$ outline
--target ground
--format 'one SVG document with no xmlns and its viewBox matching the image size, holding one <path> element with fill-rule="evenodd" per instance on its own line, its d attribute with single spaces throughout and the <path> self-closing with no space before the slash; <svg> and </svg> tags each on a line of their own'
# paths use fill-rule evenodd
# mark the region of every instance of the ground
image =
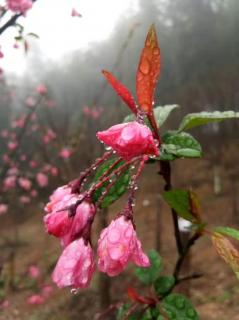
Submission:
<svg viewBox="0 0 239 320">
<path fill-rule="evenodd" d="M 94 319 L 95 314 L 100 311 L 97 275 L 89 289 L 81 291 L 75 295 L 68 289 L 59 290 L 55 288 L 53 294 L 42 306 L 31 306 L 26 303 L 26 298 L 39 286 L 31 283 L 26 287 L 27 280 L 26 269 L 31 264 L 39 264 L 43 272 L 43 277 L 41 281 L 51 284 L 49 275 L 60 252 L 60 248 L 57 240 L 45 234 L 42 222 L 43 214 L 41 208 L 37 209 L 28 208 L 29 213 L 23 218 L 18 226 L 18 237 L 20 244 L 15 250 L 17 254 L 4 265 L 3 273 L 9 282 L 13 274 L 17 282 L 14 289 L 7 285 L 7 296 L 11 305 L 0 313 L 0 320 L 45 320 L 53 320 Z M 217 254 L 213 248 L 209 236 L 198 240 L 190 256 L 190 270 L 204 274 L 200 279 L 195 279 L 177 289 L 187 291 L 198 311 L 202 320 L 239 320 L 239 284 L 231 270 Z M 157 174 L 157 167 L 151 163 L 147 167 L 141 180 L 135 210 L 135 217 L 138 233 L 142 241 L 144 249 L 148 251 L 152 248 L 160 247 L 160 254 L 164 260 L 164 273 L 169 274 L 173 269 L 176 258 L 171 217 L 169 208 L 162 200 L 159 193 L 163 188 L 162 178 Z M 233 209 L 233 195 L 231 191 L 231 183 L 225 169 L 221 167 L 222 192 L 218 195 L 214 195 L 213 182 L 213 171 L 209 160 L 181 160 L 173 165 L 174 178 L 173 183 L 175 187 L 192 187 L 199 197 L 202 203 L 202 218 L 211 225 L 225 225 L 237 227 L 239 220 Z M 126 291 L 127 286 L 134 284 L 137 288 L 137 281 L 132 274 L 132 266 L 128 271 L 118 277 L 111 279 L 111 295 L 113 304 L 121 300 L 127 300 Z M 1 234 L 2 261 L 9 257 L 11 246 L 6 247 L 6 241 L 16 236 L 10 217 L 2 217 Z M 121 204 L 119 200 L 110 211 L 110 217 L 120 210 Z"/>
</svg>

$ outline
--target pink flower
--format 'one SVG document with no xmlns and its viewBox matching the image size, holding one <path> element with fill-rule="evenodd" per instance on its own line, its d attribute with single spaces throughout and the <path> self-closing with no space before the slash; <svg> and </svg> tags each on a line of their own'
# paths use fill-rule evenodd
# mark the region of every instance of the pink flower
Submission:
<svg viewBox="0 0 239 320">
<path fill-rule="evenodd" d="M 48 184 L 48 176 L 43 173 L 42 174 L 41 172 L 37 174 L 36 177 L 37 182 L 40 187 L 46 187 Z"/>
<path fill-rule="evenodd" d="M 36 90 L 38 93 L 43 95 L 47 93 L 47 89 L 45 85 L 43 84 L 41 84 L 37 86 Z"/>
<path fill-rule="evenodd" d="M 98 249 L 97 251 L 99 259 L 98 262 L 98 266 L 99 270 L 106 273 L 110 276 L 115 276 L 122 272 L 126 267 L 129 261 L 133 261 L 135 263 L 139 266 L 144 267 L 148 267 L 150 264 L 149 260 L 142 250 L 140 240 L 138 240 L 137 236 L 131 221 L 126 219 L 123 215 L 115 220 L 113 220 L 109 226 L 102 231 L 100 237 L 98 241 Z"/>
<path fill-rule="evenodd" d="M 31 295 L 29 298 L 28 296 L 27 302 L 28 304 L 33 305 L 38 305 L 43 304 L 45 300 L 44 297 L 39 294 L 35 294 Z"/>
<path fill-rule="evenodd" d="M 25 14 L 31 7 L 32 9 L 32 4 L 33 4 L 31 0 L 6 0 L 7 6 L 8 9 L 15 13 L 21 13 Z"/>
<path fill-rule="evenodd" d="M 10 177 L 6 177 L 3 182 L 4 190 L 8 190 L 14 188 L 16 184 L 16 176 L 8 176 Z"/>
<path fill-rule="evenodd" d="M 18 143 L 13 141 L 11 142 L 9 142 L 7 146 L 8 146 L 8 149 L 12 151 L 16 149 L 18 145 Z"/>
<path fill-rule="evenodd" d="M 28 271 L 28 273 L 31 278 L 35 279 L 39 278 L 40 274 L 40 270 L 38 266 L 34 265 L 30 265 L 32 266 L 29 266 Z"/>
<path fill-rule="evenodd" d="M 36 105 L 36 101 L 35 98 L 34 98 L 30 96 L 25 100 L 26 105 L 29 107 L 34 107 Z"/>
<path fill-rule="evenodd" d="M 71 194 L 71 188 L 66 185 L 65 185 L 56 189 L 50 197 L 50 201 L 46 204 L 45 209 L 46 212 L 49 213 L 53 212 L 54 211 L 58 210 L 59 206 L 63 200 L 64 197 Z M 62 206 L 61 208 L 63 208 Z"/>
<path fill-rule="evenodd" d="M 55 205 L 55 211 L 46 215 L 44 218 L 45 228 L 48 233 L 61 238 L 62 245 L 65 247 L 66 246 L 77 238 L 85 227 L 87 223 L 88 219 L 92 214 L 93 211 L 95 210 L 93 205 L 85 201 L 84 201 L 77 207 L 75 217 L 69 217 L 68 210 L 61 210 L 75 203 L 79 199 L 74 195 L 66 195 L 61 202 L 60 201 L 56 207 Z"/>
<path fill-rule="evenodd" d="M 94 205 L 93 205 L 88 202 L 84 201 L 77 207 L 75 216 L 71 220 L 71 224 L 70 228 L 67 233 L 63 236 L 61 238 L 61 242 L 63 246 L 64 247 L 65 247 L 73 241 L 79 236 L 86 226 L 89 218 L 91 217 L 95 210 Z"/>
<path fill-rule="evenodd" d="M 25 161 L 26 159 L 26 155 L 24 154 L 23 153 L 20 157 L 21 162 L 22 161 Z"/>
<path fill-rule="evenodd" d="M 72 154 L 71 150 L 70 150 L 66 147 L 65 147 L 60 151 L 59 156 L 64 159 L 68 159 L 71 155 Z"/>
<path fill-rule="evenodd" d="M 8 209 L 8 205 L 4 204 L 0 204 L 0 215 L 6 214 Z"/>
<path fill-rule="evenodd" d="M 82 16 L 74 7 L 71 12 L 71 16 L 74 17 L 82 17 Z"/>
<path fill-rule="evenodd" d="M 82 238 L 74 241 L 65 248 L 57 263 L 52 275 L 52 280 L 56 283 L 59 288 L 63 287 L 70 286 L 74 288 L 84 288 L 88 286 L 93 275 L 94 269 L 93 251 L 89 243 L 85 245 L 85 242 Z"/>
<path fill-rule="evenodd" d="M 126 160 L 129 160 L 135 157 L 142 155 L 159 155 L 159 152 L 155 143 L 152 133 L 148 127 L 135 121 L 132 122 L 115 125 L 105 131 L 98 132 L 97 135 L 98 139 L 108 145 L 122 157 Z"/>
<path fill-rule="evenodd" d="M 58 174 L 58 168 L 54 167 L 51 167 L 50 172 L 52 176 L 57 176 Z"/>
<path fill-rule="evenodd" d="M 26 178 L 19 178 L 18 181 L 19 184 L 21 188 L 22 188 L 27 191 L 29 191 L 31 188 L 32 184 L 30 180 Z"/>
</svg>

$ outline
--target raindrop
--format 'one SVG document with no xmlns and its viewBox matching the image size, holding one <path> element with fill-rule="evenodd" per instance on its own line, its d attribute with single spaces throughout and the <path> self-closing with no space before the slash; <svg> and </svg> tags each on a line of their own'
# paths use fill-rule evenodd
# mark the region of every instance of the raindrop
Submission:
<svg viewBox="0 0 239 320">
<path fill-rule="evenodd" d="M 79 291 L 79 289 L 73 288 L 72 287 L 71 292 L 72 294 L 76 295 Z"/>
<path fill-rule="evenodd" d="M 150 69 L 150 64 L 147 59 L 144 59 L 141 63 L 139 69 L 140 67 L 140 71 L 144 74 L 147 75 L 149 73 Z"/>
<path fill-rule="evenodd" d="M 94 170 L 96 170 L 96 167 L 91 168 Z"/>
<path fill-rule="evenodd" d="M 105 148 L 106 151 L 111 151 L 113 149 L 111 147 L 107 146 Z"/>
</svg>

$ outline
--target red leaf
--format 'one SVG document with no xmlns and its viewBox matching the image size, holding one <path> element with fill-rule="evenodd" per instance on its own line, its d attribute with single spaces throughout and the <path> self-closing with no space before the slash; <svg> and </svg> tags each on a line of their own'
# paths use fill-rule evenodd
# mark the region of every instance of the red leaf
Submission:
<svg viewBox="0 0 239 320">
<path fill-rule="evenodd" d="M 145 45 L 141 54 L 140 60 L 137 72 L 136 79 L 136 89 L 138 101 L 139 103 L 139 107 L 143 110 L 149 115 L 152 111 L 154 100 L 154 93 L 156 85 L 157 80 L 160 72 L 160 49 L 158 43 L 156 31 L 153 24 L 150 28 L 146 38 Z"/>
<path fill-rule="evenodd" d="M 129 107 L 135 115 L 136 113 L 137 115 L 137 107 L 134 99 L 132 95 L 128 89 L 111 74 L 110 72 L 103 70 L 102 72 L 110 84 L 117 93 Z"/>
<path fill-rule="evenodd" d="M 141 296 L 139 295 L 138 294 L 134 288 L 130 287 L 127 290 L 128 295 L 132 302 L 138 302 L 142 304 L 146 304 L 150 305 L 155 304 L 155 300 L 153 298 Z"/>
</svg>

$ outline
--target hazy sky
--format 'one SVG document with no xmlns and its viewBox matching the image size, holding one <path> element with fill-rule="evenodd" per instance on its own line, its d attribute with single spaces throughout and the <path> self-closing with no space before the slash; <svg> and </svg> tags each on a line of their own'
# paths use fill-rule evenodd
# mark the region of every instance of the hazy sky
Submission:
<svg viewBox="0 0 239 320">
<path fill-rule="evenodd" d="M 78 48 L 87 48 L 91 42 L 104 40 L 110 35 L 116 23 L 126 15 L 134 13 L 137 9 L 138 0 L 38 0 L 32 9 L 27 13 L 27 17 L 19 20 L 25 27 L 25 32 L 34 32 L 40 36 L 40 40 L 35 40 L 46 58 L 54 59 L 58 59 L 65 54 Z M 14 72 L 20 74 L 25 71 L 25 56 L 22 49 L 17 50 L 13 48 L 14 40 L 16 33 L 15 29 L 9 30 L 2 36 L 1 46 L 5 56 L 0 65 L 7 71 Z M 71 17 L 71 10 L 74 6 L 82 15 L 82 18 Z"/>
</svg>

